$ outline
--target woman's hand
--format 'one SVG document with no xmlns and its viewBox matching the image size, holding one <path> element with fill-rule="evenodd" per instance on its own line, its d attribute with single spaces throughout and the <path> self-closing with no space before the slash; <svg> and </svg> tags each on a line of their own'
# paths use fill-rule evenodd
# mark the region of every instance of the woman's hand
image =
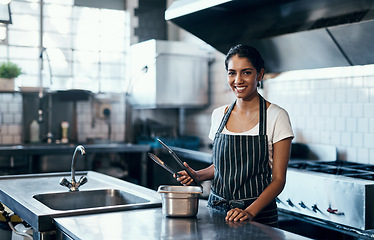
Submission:
<svg viewBox="0 0 374 240">
<path fill-rule="evenodd" d="M 228 221 L 241 221 L 250 220 L 250 221 L 255 217 L 252 214 L 247 211 L 237 208 L 235 208 L 228 211 L 225 220 Z"/>
<path fill-rule="evenodd" d="M 184 171 L 184 170 L 177 173 L 180 175 L 177 179 L 177 181 L 186 186 L 190 185 L 193 181 L 193 179 L 188 175 L 186 171 Z M 194 176 L 197 180 L 198 182 L 199 180 L 199 179 L 196 171 L 189 166 L 185 161 L 184 163 L 183 163 Z M 174 177 L 176 177 L 175 174 Z"/>
</svg>

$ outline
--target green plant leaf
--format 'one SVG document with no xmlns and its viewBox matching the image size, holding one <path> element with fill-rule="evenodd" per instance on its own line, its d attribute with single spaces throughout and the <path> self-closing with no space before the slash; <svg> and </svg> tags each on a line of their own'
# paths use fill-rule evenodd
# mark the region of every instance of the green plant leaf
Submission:
<svg viewBox="0 0 374 240">
<path fill-rule="evenodd" d="M 20 68 L 15 64 L 11 62 L 5 62 L 1 64 L 0 69 L 0 78 L 10 78 L 10 79 L 18 77 L 22 72 L 21 68 Z"/>
</svg>

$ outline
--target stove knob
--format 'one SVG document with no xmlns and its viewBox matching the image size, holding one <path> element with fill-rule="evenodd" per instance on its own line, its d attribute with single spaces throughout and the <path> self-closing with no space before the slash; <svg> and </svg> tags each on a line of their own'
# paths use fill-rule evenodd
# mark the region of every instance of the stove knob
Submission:
<svg viewBox="0 0 374 240">
<path fill-rule="evenodd" d="M 316 212 L 320 211 L 315 203 L 312 207 L 312 209 L 315 213 Z"/>
<path fill-rule="evenodd" d="M 339 212 L 338 209 L 332 209 L 330 206 L 327 210 L 327 212 L 332 213 L 330 214 L 340 215 L 344 215 L 344 213 L 343 212 Z"/>
<path fill-rule="evenodd" d="M 293 207 L 294 205 L 290 199 L 286 199 L 288 200 L 286 201 L 289 205 L 289 206 Z"/>
<path fill-rule="evenodd" d="M 300 204 L 299 202 L 300 207 L 304 208 L 304 209 L 308 207 L 301 201 Z"/>
</svg>

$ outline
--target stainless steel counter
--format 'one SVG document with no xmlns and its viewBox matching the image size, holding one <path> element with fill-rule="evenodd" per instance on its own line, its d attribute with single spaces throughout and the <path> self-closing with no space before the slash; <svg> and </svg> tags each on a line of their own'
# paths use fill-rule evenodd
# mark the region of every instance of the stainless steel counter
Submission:
<svg viewBox="0 0 374 240">
<path fill-rule="evenodd" d="M 199 211 L 196 217 L 192 218 L 170 218 L 162 215 L 161 208 L 145 209 L 108 213 L 69 217 L 63 217 L 55 218 L 54 221 L 58 229 L 74 239 L 90 240 L 95 239 L 107 240 L 134 239 L 219 239 L 254 239 L 258 240 L 267 239 L 265 240 L 274 239 L 280 240 L 285 239 L 310 239 L 295 234 L 254 222 L 230 223 L 226 222 L 223 215 L 209 210 L 206 206 L 207 202 L 204 200 L 200 200 L 199 207 Z"/>
</svg>

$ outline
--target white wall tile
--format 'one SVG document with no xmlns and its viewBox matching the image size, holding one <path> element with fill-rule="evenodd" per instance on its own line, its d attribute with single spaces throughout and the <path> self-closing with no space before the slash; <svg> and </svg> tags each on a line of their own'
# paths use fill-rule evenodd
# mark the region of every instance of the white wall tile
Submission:
<svg viewBox="0 0 374 240">
<path fill-rule="evenodd" d="M 356 103 L 352 105 L 352 116 L 356 117 L 360 118 L 358 117 L 363 117 L 364 113 L 364 104 L 362 103 Z"/>
<path fill-rule="evenodd" d="M 364 143 L 363 145 L 364 134 L 362 133 L 353 133 L 352 136 L 352 145 L 353 147 L 357 147 L 358 148 L 363 147 Z"/>
<path fill-rule="evenodd" d="M 367 120 L 368 122 L 368 129 L 365 130 L 371 133 L 374 133 L 374 118 L 369 119 L 371 120 Z"/>
<path fill-rule="evenodd" d="M 367 163 L 373 164 L 374 162 L 374 148 L 370 148 L 369 151 L 369 162 Z"/>
<path fill-rule="evenodd" d="M 341 106 L 341 116 L 344 117 L 351 117 L 352 115 L 352 104 L 347 103 L 343 103 Z"/>
<path fill-rule="evenodd" d="M 340 146 L 341 144 L 341 132 L 332 131 L 331 134 L 331 140 L 330 144 L 336 146 Z"/>
<path fill-rule="evenodd" d="M 365 133 L 369 131 L 369 119 L 367 118 L 357 118 L 357 123 L 358 121 L 357 128 L 358 132 Z M 373 123 L 373 132 L 374 130 L 374 121 Z"/>
<path fill-rule="evenodd" d="M 346 130 L 349 132 L 356 132 L 357 130 L 357 118 L 350 117 L 349 116 L 346 120 L 347 125 Z"/>
<path fill-rule="evenodd" d="M 367 92 L 368 97 L 372 103 L 373 101 L 374 103 L 374 88 L 368 88 L 370 89 L 366 89 L 368 93 Z"/>
<path fill-rule="evenodd" d="M 9 93 L 6 93 L 2 94 L 2 101 L 7 102 L 11 102 L 13 99 L 13 94 Z"/>
<path fill-rule="evenodd" d="M 11 144 L 15 143 L 13 141 L 13 136 L 9 135 L 4 135 L 2 138 L 2 144 Z"/>
<path fill-rule="evenodd" d="M 341 135 L 342 138 L 341 143 L 343 146 L 348 147 L 352 146 L 352 134 L 347 132 L 343 132 Z"/>
<path fill-rule="evenodd" d="M 2 119 L 3 124 L 9 124 L 13 123 L 14 120 L 13 115 L 14 114 L 4 113 L 3 112 Z"/>
<path fill-rule="evenodd" d="M 374 87 L 374 78 L 371 76 L 364 76 L 363 79 L 363 87 Z"/>
<path fill-rule="evenodd" d="M 12 135 L 17 135 L 18 133 L 18 136 L 21 132 L 21 127 L 18 125 L 10 124 L 12 125 L 9 125 L 8 129 L 8 133 Z"/>
<path fill-rule="evenodd" d="M 18 113 L 22 111 L 22 108 L 20 103 L 9 103 L 8 106 L 8 112 L 11 113 Z"/>
<path fill-rule="evenodd" d="M 361 76 L 355 76 L 357 77 L 352 77 L 352 86 L 357 88 L 360 89 L 363 87 L 363 77 Z"/>
<path fill-rule="evenodd" d="M 364 134 L 364 147 L 369 148 L 373 148 L 374 144 L 374 134 L 372 133 L 368 133 Z M 373 163 L 374 165 L 374 162 Z"/>
<path fill-rule="evenodd" d="M 13 138 L 12 144 L 21 144 L 22 142 L 21 135 L 14 135 Z"/>
<path fill-rule="evenodd" d="M 331 103 L 331 116 L 334 117 L 340 117 L 341 115 L 341 104 L 337 103 Z"/>
<path fill-rule="evenodd" d="M 4 124 L 3 123 L 0 127 L 1 127 L 1 133 L 0 131 L 1 134 L 0 135 L 4 136 L 8 134 L 8 125 Z"/>
<path fill-rule="evenodd" d="M 350 159 L 350 161 L 356 162 L 358 161 L 357 156 L 357 148 L 351 147 L 347 147 L 346 152 L 347 159 Z"/>
<path fill-rule="evenodd" d="M 357 103 L 366 103 L 370 101 L 370 89 L 366 88 L 361 88 L 360 90 L 359 88 L 357 99 Z M 371 99 L 372 102 L 374 99 Z"/>
<path fill-rule="evenodd" d="M 357 162 L 365 164 L 369 164 L 370 163 L 369 154 L 369 150 L 368 148 L 364 148 L 358 147 L 357 150 Z"/>
<path fill-rule="evenodd" d="M 330 117 L 325 117 L 326 125 L 325 130 L 330 131 L 330 132 L 334 130 L 335 128 L 335 122 L 334 118 Z"/>
<path fill-rule="evenodd" d="M 373 118 L 374 118 L 374 103 L 367 103 L 366 105 L 365 103 L 364 112 L 364 117 Z"/>
<path fill-rule="evenodd" d="M 336 89 L 335 93 L 335 97 L 336 101 L 342 103 L 346 102 L 347 95 L 346 93 L 346 89 L 342 88 L 337 88 L 339 89 Z"/>
<path fill-rule="evenodd" d="M 345 118 L 337 117 L 339 118 L 335 118 L 335 129 L 333 130 L 341 131 L 345 131 L 346 129 L 346 120 Z"/>
<path fill-rule="evenodd" d="M 348 89 L 346 96 L 347 99 L 345 100 L 350 103 L 354 103 L 358 101 L 358 99 L 359 89 L 352 89 L 349 91 Z"/>
</svg>

